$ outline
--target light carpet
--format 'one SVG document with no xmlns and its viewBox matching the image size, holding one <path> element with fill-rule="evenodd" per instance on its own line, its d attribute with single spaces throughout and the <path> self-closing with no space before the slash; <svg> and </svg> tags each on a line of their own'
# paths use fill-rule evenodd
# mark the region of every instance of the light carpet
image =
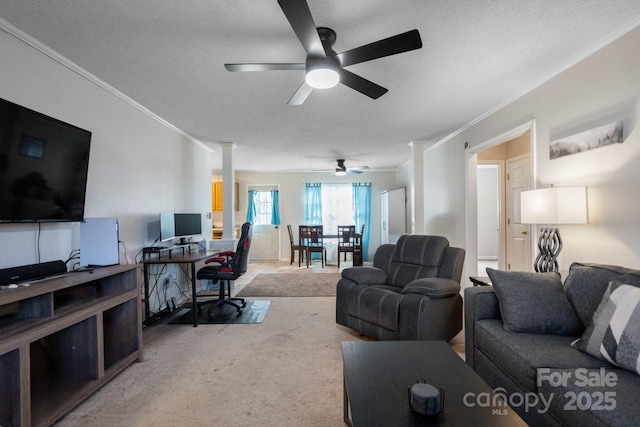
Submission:
<svg viewBox="0 0 640 427">
<path fill-rule="evenodd" d="M 318 273 L 303 272 L 299 273 L 289 273 L 259 274 L 249 283 L 238 292 L 237 297 L 310 297 L 335 296 L 337 283 L 341 277 L 339 273 Z"/>
<path fill-rule="evenodd" d="M 276 298 L 272 302 L 269 314 L 262 324 L 217 325 L 193 326 L 158 324 L 145 329 L 144 362 L 131 365 L 57 423 L 56 427 L 163 427 L 167 426 L 300 427 L 343 427 L 343 383 L 341 341 L 363 341 L 359 334 L 335 324 L 335 297 L 313 298 Z"/>
</svg>

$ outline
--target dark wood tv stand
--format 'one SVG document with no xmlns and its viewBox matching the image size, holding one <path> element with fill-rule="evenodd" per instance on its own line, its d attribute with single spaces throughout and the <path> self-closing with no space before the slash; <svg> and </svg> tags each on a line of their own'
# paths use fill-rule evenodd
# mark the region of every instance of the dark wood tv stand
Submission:
<svg viewBox="0 0 640 427">
<path fill-rule="evenodd" d="M 34 282 L 28 287 L 0 290 L 0 426 L 49 426 L 136 360 L 142 360 L 142 330 L 139 265 L 117 265 L 84 272 L 70 273 Z"/>
</svg>

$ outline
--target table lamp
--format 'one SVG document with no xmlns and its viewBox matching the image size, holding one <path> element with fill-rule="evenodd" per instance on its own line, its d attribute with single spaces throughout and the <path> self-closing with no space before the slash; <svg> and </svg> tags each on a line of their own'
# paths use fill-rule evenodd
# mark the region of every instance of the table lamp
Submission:
<svg viewBox="0 0 640 427">
<path fill-rule="evenodd" d="M 521 192 L 521 224 L 546 224 L 541 229 L 538 242 L 539 252 L 534 262 L 534 267 L 536 272 L 558 271 L 558 265 L 557 258 L 562 248 L 562 242 L 558 228 L 551 225 L 570 224 L 588 224 L 587 197 L 587 187 L 550 187 L 548 188 L 525 191 Z"/>
</svg>

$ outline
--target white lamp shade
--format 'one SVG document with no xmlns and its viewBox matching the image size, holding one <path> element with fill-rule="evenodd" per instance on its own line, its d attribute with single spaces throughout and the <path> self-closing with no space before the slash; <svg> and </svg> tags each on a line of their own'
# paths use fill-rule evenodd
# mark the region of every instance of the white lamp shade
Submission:
<svg viewBox="0 0 640 427">
<path fill-rule="evenodd" d="M 521 223 L 528 224 L 588 224 L 587 191 L 586 187 L 551 187 L 547 188 L 521 192 Z"/>
</svg>

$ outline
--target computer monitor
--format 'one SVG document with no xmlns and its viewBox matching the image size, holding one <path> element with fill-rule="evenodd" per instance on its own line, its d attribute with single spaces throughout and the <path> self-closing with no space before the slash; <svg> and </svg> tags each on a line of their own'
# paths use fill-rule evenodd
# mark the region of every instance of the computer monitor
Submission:
<svg viewBox="0 0 640 427">
<path fill-rule="evenodd" d="M 164 213 L 160 213 L 160 241 L 168 241 L 173 239 L 176 237 L 175 232 L 175 228 L 174 213 L 162 212 Z"/>
<path fill-rule="evenodd" d="M 180 243 L 182 244 L 186 243 L 188 237 L 198 236 L 202 234 L 202 221 L 200 213 L 172 213 L 164 212 L 160 214 L 160 240 L 164 242 L 177 238 L 180 238 Z"/>
<path fill-rule="evenodd" d="M 180 237 L 180 243 L 186 243 L 186 238 L 203 234 L 202 233 L 202 222 L 200 213 L 174 213 L 175 233 L 175 237 Z"/>
</svg>

